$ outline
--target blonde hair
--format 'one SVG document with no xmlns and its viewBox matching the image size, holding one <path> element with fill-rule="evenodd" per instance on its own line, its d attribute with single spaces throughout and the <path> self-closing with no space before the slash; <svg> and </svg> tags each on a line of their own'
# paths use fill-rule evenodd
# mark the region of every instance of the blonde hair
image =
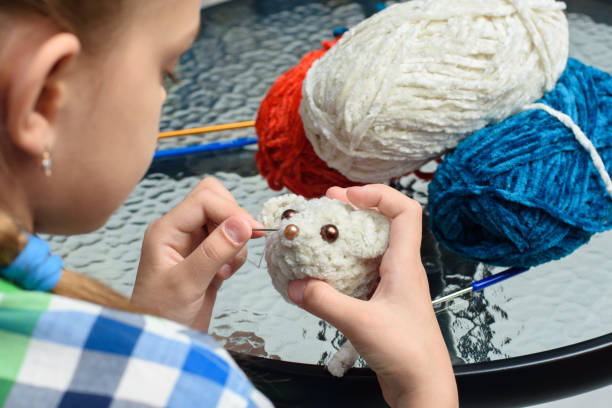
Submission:
<svg viewBox="0 0 612 408">
<path fill-rule="evenodd" d="M 0 17 L 8 17 L 12 14 L 21 14 L 34 13 L 48 18 L 58 25 L 61 29 L 73 33 L 78 36 L 85 49 L 92 49 L 98 46 L 98 41 L 108 41 L 108 33 L 113 31 L 120 17 L 120 12 L 124 2 L 120 0 L 107 1 L 95 0 L 0 0 Z M 64 269 L 61 279 L 52 292 L 59 295 L 90 302 L 116 309 L 135 312 L 146 312 L 142 309 L 130 303 L 129 299 L 95 280 L 80 274 Z M 7 214 L 0 210 L 0 268 L 10 265 L 27 243 L 27 236 L 15 221 Z M 104 28 L 104 35 L 100 35 Z"/>
</svg>

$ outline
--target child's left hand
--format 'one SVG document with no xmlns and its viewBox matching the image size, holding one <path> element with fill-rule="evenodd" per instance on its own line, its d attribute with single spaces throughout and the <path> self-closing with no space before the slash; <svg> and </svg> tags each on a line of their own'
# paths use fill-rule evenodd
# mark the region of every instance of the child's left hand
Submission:
<svg viewBox="0 0 612 408">
<path fill-rule="evenodd" d="M 245 245 L 253 235 L 252 228 L 263 228 L 249 213 L 238 205 L 229 191 L 215 178 L 206 178 L 195 187 L 182 202 L 165 215 L 150 225 L 145 234 L 140 263 L 132 298 L 134 304 L 156 314 L 205 331 L 208 327 L 217 292 L 223 281 L 229 278 L 246 261 L 247 253 Z M 258 238 L 262 233 L 255 233 Z"/>
</svg>

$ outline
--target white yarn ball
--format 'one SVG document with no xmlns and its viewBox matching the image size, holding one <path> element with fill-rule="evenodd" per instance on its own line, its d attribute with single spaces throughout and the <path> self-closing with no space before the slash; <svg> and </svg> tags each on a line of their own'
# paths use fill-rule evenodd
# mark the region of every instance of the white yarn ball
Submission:
<svg viewBox="0 0 612 408">
<path fill-rule="evenodd" d="M 266 228 L 276 228 L 280 230 L 266 234 L 266 248 L 265 257 L 273 285 L 288 302 L 287 288 L 290 281 L 310 277 L 323 280 L 343 293 L 362 299 L 366 298 L 376 283 L 380 261 L 388 243 L 390 223 L 386 217 L 374 210 L 359 210 L 345 203 L 325 197 L 309 200 L 297 195 L 288 194 L 271 199 L 265 203 L 260 215 L 260 219 Z M 334 225 L 339 233 L 337 239 L 332 242 L 326 241 L 322 235 L 321 228 L 329 224 Z M 285 228 L 291 224 L 298 227 L 299 233 L 291 239 L 284 235 Z M 291 218 L 282 219 L 283 212 L 290 209 L 296 212 Z"/>
<path fill-rule="evenodd" d="M 318 156 L 351 180 L 361 182 L 384 182 L 413 170 L 453 148 L 464 138 L 487 125 L 503 120 L 552 89 L 565 67 L 568 55 L 568 25 L 563 10 L 566 4 L 552 0 L 415 0 L 389 7 L 349 30 L 337 44 L 311 67 L 303 84 L 303 95 L 300 111 L 306 133 Z"/>
</svg>

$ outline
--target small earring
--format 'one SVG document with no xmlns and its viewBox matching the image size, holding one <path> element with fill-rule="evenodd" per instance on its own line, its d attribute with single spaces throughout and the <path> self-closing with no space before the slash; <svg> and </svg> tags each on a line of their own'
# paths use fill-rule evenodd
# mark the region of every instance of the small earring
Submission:
<svg viewBox="0 0 612 408">
<path fill-rule="evenodd" d="M 48 151 L 44 151 L 42 155 L 42 167 L 47 177 L 50 177 L 52 174 L 51 166 L 52 162 L 50 153 Z"/>
</svg>

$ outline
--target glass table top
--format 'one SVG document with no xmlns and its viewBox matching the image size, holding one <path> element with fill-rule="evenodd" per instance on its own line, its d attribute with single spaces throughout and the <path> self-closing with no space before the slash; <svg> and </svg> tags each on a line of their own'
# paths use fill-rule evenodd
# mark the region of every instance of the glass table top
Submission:
<svg viewBox="0 0 612 408">
<path fill-rule="evenodd" d="M 254 119 L 261 100 L 277 77 L 297 63 L 304 54 L 319 47 L 321 41 L 332 39 L 333 28 L 353 26 L 376 11 L 376 1 L 326 0 L 231 0 L 203 10 L 203 29 L 196 42 L 180 61 L 178 72 L 181 82 L 170 90 L 163 112 L 161 131 Z M 562 260 L 549 263 L 452 304 L 438 316 L 453 362 L 459 364 L 505 359 L 573 344 L 612 332 L 612 232 L 595 235 L 589 244 Z M 95 277 L 126 295 L 131 293 L 138 263 L 141 243 L 146 226 L 172 208 L 205 176 L 216 176 L 234 195 L 239 203 L 256 216 L 267 199 L 287 192 L 270 190 L 265 180 L 259 176 L 253 156 L 257 146 L 247 146 L 240 149 L 154 161 L 150 170 L 124 205 L 112 217 L 104 228 L 92 234 L 72 237 L 50 237 L 53 250 L 64 258 L 67 267 Z M 221 288 L 213 314 L 210 330 L 228 349 L 257 356 L 309 364 L 324 363 L 337 347 L 342 335 L 328 324 L 285 302 L 272 286 L 263 261 L 264 239 L 249 242 L 249 260 L 241 270 Z M 569 1 L 567 12 L 570 30 L 570 55 L 612 74 L 612 4 L 601 1 Z M 430 231 L 425 228 L 422 252 L 433 298 L 448 293 L 499 270 L 456 257 L 437 244 Z M 192 136 L 160 141 L 158 150 L 254 136 L 253 128 L 204 136 Z M 427 183 L 408 176 L 394 185 L 423 204 L 427 202 Z"/>
</svg>

